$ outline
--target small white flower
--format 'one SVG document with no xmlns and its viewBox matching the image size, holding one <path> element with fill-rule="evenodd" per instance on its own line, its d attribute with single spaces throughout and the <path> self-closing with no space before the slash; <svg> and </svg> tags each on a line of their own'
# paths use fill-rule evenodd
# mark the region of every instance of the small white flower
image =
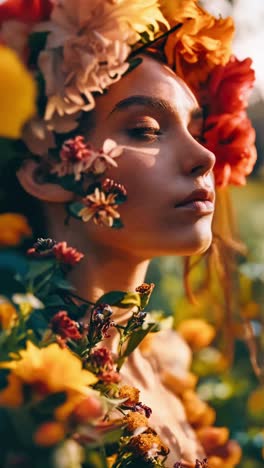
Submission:
<svg viewBox="0 0 264 468">
<path fill-rule="evenodd" d="M 35 296 L 31 293 L 21 294 L 17 293 L 12 296 L 12 301 L 16 304 L 18 305 L 23 304 L 29 304 L 34 309 L 42 309 L 44 308 L 44 304 Z"/>
<path fill-rule="evenodd" d="M 64 444 L 58 447 L 55 452 L 53 456 L 54 461 L 54 465 L 58 468 L 81 468 L 82 466 L 84 452 L 83 454 L 83 448 L 73 440 L 67 440 Z"/>
</svg>

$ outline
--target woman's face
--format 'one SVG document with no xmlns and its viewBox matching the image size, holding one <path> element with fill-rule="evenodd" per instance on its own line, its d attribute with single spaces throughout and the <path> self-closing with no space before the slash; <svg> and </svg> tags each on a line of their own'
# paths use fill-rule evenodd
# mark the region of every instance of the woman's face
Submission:
<svg viewBox="0 0 264 468">
<path fill-rule="evenodd" d="M 88 139 L 99 147 L 107 137 L 126 147 L 118 160 L 118 168 L 111 168 L 106 175 L 126 187 L 129 200 L 119 207 L 124 228 L 118 230 L 97 226 L 90 222 L 85 229 L 90 239 L 98 244 L 126 251 L 145 258 L 162 255 L 189 255 L 202 252 L 208 248 L 212 239 L 211 227 L 214 204 L 214 188 L 212 170 L 215 159 L 214 155 L 202 146 L 198 141 L 202 125 L 202 115 L 195 98 L 183 81 L 176 76 L 169 68 L 148 56 L 143 56 L 143 63 L 109 88 L 108 92 L 96 100 L 96 124 Z"/>
</svg>

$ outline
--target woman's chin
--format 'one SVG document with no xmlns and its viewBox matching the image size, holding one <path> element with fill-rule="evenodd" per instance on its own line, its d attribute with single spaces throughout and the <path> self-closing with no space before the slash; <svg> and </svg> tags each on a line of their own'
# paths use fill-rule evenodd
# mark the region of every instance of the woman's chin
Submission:
<svg viewBox="0 0 264 468">
<path fill-rule="evenodd" d="M 204 253 L 210 246 L 212 242 L 213 237 L 211 228 L 211 224 L 205 224 L 199 226 L 193 227 L 185 232 L 182 231 L 180 236 L 174 234 L 173 238 L 171 238 L 171 245 L 167 245 L 171 251 L 166 255 L 176 255 L 185 256 L 198 255 Z"/>
</svg>

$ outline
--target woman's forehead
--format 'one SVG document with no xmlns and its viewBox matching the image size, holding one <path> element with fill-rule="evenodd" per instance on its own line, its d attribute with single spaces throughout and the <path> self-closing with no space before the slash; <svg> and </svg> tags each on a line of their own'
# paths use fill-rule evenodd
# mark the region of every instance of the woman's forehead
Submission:
<svg viewBox="0 0 264 468">
<path fill-rule="evenodd" d="M 137 97 L 142 96 L 146 97 L 145 102 L 147 107 L 148 101 L 155 100 L 165 103 L 165 107 L 173 109 L 178 113 L 185 113 L 189 114 L 195 109 L 199 107 L 196 99 L 186 84 L 166 65 L 148 56 L 142 56 L 142 63 L 116 83 L 111 86 L 106 94 L 103 98 L 98 100 L 97 110 L 110 114 L 115 107 L 121 107 L 122 103 L 133 100 L 138 101 Z M 144 100 L 142 100 L 142 105 L 144 104 Z"/>
</svg>

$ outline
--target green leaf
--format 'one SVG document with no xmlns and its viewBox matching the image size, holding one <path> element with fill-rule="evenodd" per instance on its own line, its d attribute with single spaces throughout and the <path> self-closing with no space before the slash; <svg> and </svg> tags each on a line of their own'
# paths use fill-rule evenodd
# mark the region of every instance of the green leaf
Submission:
<svg viewBox="0 0 264 468">
<path fill-rule="evenodd" d="M 1 156 L 0 161 L 0 168 L 2 168 L 8 164 L 10 164 L 10 160 L 17 158 L 18 155 L 15 149 L 14 140 L 13 140 L 6 138 L 0 138 L 0 152 Z"/>
<path fill-rule="evenodd" d="M 69 215 L 74 217 L 78 219 L 81 219 L 80 215 L 78 214 L 85 205 L 83 203 L 79 202 L 73 202 L 66 204 L 66 209 Z"/>
<path fill-rule="evenodd" d="M 46 274 L 52 267 L 53 266 L 55 261 L 54 259 L 50 259 L 46 260 L 41 259 L 39 260 L 31 260 L 29 263 L 29 269 L 26 275 L 26 279 L 29 280 L 33 280 L 39 276 Z"/>
<path fill-rule="evenodd" d="M 0 372 L 0 391 L 1 391 L 7 387 L 8 383 L 8 376 L 10 372 L 10 369 L 1 369 Z"/>
<path fill-rule="evenodd" d="M 121 220 L 120 218 L 116 219 L 115 219 L 113 223 L 112 228 L 119 229 L 123 227 L 124 227 L 124 225 Z"/>
<path fill-rule="evenodd" d="M 58 177 L 55 175 L 50 175 L 47 177 L 47 181 L 51 183 L 58 184 L 64 188 L 66 190 L 71 191 L 82 196 L 84 196 L 84 192 L 82 188 L 82 184 L 78 181 L 75 180 L 73 175 L 67 175 L 62 177 Z"/>
<path fill-rule="evenodd" d="M 30 52 L 30 56 L 28 60 L 29 64 L 36 64 L 39 53 L 39 52 L 45 48 L 46 41 L 48 34 L 48 32 L 35 32 L 31 34 L 30 33 L 28 43 Z"/>
<path fill-rule="evenodd" d="M 108 466 L 106 456 L 103 447 L 100 447 L 100 449 L 92 450 L 90 449 L 86 450 L 85 459 L 85 466 L 87 466 L 90 468 L 108 468 Z"/>
<path fill-rule="evenodd" d="M 143 59 L 139 57 L 138 57 L 134 59 L 130 59 L 129 62 L 129 67 L 126 72 L 125 72 L 123 76 L 124 76 L 130 72 L 142 63 Z"/>
<path fill-rule="evenodd" d="M 112 430 L 106 433 L 103 437 L 103 443 L 106 445 L 113 444 L 119 442 L 119 441 L 122 436 L 124 431 L 123 430 L 120 426 L 119 428 Z"/>
<path fill-rule="evenodd" d="M 52 294 L 46 299 L 45 300 L 45 304 L 46 308 L 49 307 L 61 307 L 65 305 L 65 304 L 64 300 L 58 295 L 56 294 Z"/>
<path fill-rule="evenodd" d="M 118 304 L 118 306 L 123 308 L 127 308 L 131 306 L 135 306 L 140 307 L 141 305 L 141 298 L 139 293 L 135 292 L 127 292 L 124 297 Z"/>
<path fill-rule="evenodd" d="M 33 437 L 36 427 L 33 419 L 28 410 L 22 407 L 23 408 L 17 408 L 13 409 L 9 408 L 7 410 L 8 417 L 23 448 L 31 447 L 32 445 Z"/>
<path fill-rule="evenodd" d="M 132 334 L 128 341 L 128 343 L 124 352 L 122 356 L 122 358 L 128 357 L 138 346 L 142 341 L 148 333 L 153 332 L 151 333 L 156 332 L 160 329 L 158 324 L 156 323 L 149 323 L 146 329 L 142 329 Z"/>
<path fill-rule="evenodd" d="M 68 291 L 75 291 L 76 289 L 75 287 L 70 284 L 67 280 L 58 275 L 55 275 L 52 282 L 54 287 Z"/>
<path fill-rule="evenodd" d="M 135 292 L 110 291 L 112 292 L 110 292 L 105 294 L 98 299 L 95 305 L 96 307 L 100 304 L 105 303 L 113 306 L 117 306 L 123 308 L 128 308 L 132 306 L 136 306 L 140 307 L 141 303 L 141 299 L 139 294 Z"/>
<path fill-rule="evenodd" d="M 56 408 L 66 402 L 67 396 L 66 392 L 56 392 L 58 393 L 51 394 L 48 396 L 43 400 L 39 402 L 34 406 L 33 411 L 39 415 L 46 416 L 52 416 Z"/>
</svg>

